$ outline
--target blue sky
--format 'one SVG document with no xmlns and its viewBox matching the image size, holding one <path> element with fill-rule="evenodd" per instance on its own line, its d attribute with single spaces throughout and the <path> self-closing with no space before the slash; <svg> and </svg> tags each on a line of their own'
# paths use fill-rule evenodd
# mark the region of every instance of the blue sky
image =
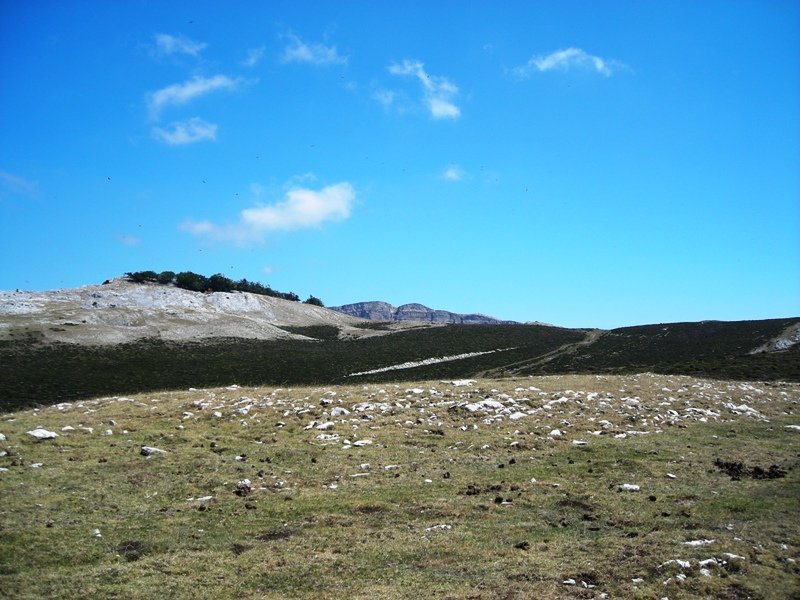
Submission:
<svg viewBox="0 0 800 600">
<path fill-rule="evenodd" d="M 800 315 L 800 4 L 794 1 L 566 2 L 60 2 L 2 0 L 0 15 L 0 289 L 51 289 L 97 283 L 131 270 L 185 270 L 255 280 L 333 305 L 359 301 L 418 302 L 437 308 L 568 326 L 610 327 L 674 321 L 759 319 Z"/>
</svg>

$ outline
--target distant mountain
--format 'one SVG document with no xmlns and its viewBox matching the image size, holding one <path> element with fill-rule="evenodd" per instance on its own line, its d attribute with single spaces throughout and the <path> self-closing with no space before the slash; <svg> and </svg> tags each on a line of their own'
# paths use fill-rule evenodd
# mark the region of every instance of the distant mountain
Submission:
<svg viewBox="0 0 800 600">
<path fill-rule="evenodd" d="M 421 304 L 415 303 L 406 304 L 396 307 L 388 303 L 380 301 L 354 303 L 330 308 L 351 316 L 376 321 L 413 321 L 438 324 L 517 324 L 513 321 L 505 321 L 481 314 L 463 314 L 442 310 L 433 309 Z"/>
</svg>

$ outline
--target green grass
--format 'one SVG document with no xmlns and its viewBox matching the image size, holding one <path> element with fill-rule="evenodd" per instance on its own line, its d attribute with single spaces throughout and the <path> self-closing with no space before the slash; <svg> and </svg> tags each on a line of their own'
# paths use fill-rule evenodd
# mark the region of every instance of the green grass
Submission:
<svg viewBox="0 0 800 600">
<path fill-rule="evenodd" d="M 215 389 L 135 394 L 0 415 L 0 432 L 6 434 L 0 479 L 0 596 L 12 598 L 373 598 L 594 598 L 605 592 L 612 598 L 798 598 L 800 547 L 800 433 L 783 426 L 798 423 L 799 385 L 751 386 L 665 375 L 527 378 L 479 381 L 471 387 L 457 387 L 437 381 L 316 387 Z M 746 467 L 779 465 L 787 476 L 770 480 L 732 479 L 713 465 L 716 458 L 745 462 Z M 469 413 L 458 405 L 490 397 L 531 414 L 521 419 L 485 421 L 492 413 Z M 304 428 L 311 421 L 335 420 L 336 443 L 318 439 L 319 430 Z M 701 576 L 697 561 L 713 557 L 724 560 L 726 551 L 742 556 Z M 37 442 L 24 433 L 39 424 L 61 434 L 56 440 Z M 662 564 L 673 559 L 692 561 L 684 583 L 674 581 L 681 568 Z M 724 403 L 747 404 L 762 416 L 735 415 Z M 251 479 L 255 491 L 241 498 L 234 493 L 237 480 Z M 168 454 L 144 458 L 138 451 L 143 444 L 163 448 Z M 343 439 L 372 439 L 371 446 L 343 448 Z M 385 404 L 363 413 L 352 409 L 364 401 Z M 641 485 L 639 493 L 618 492 L 621 482 Z M 713 538 L 713 544 L 694 549 L 683 542 Z M 337 405 L 351 414 L 331 419 L 330 410 Z M 666 409 L 676 410 L 681 417 L 670 425 Z M 566 433 L 561 440 L 547 435 L 556 427 Z M 715 418 L 687 410 L 714 410 Z M 616 439 L 627 430 L 646 433 Z M 211 494 L 209 503 L 187 500 Z M 545 403 L 567 397 L 547 409 Z"/>
</svg>

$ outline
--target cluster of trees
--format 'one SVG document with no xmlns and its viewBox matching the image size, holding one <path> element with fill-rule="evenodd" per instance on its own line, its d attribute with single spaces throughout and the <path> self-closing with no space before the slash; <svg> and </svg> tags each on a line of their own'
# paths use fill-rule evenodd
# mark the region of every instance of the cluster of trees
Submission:
<svg viewBox="0 0 800 600">
<path fill-rule="evenodd" d="M 130 281 L 136 283 L 157 283 L 163 285 L 173 285 L 180 288 L 198 292 L 228 292 L 235 291 L 246 292 L 274 297 L 292 301 L 300 301 L 299 296 L 292 292 L 280 292 L 273 289 L 268 285 L 243 279 L 235 281 L 221 274 L 215 274 L 208 277 L 189 271 L 176 273 L 171 271 L 165 271 L 158 273 L 154 271 L 125 272 L 125 277 Z M 311 294 L 304 302 L 311 305 L 324 306 L 323 302 Z"/>
</svg>

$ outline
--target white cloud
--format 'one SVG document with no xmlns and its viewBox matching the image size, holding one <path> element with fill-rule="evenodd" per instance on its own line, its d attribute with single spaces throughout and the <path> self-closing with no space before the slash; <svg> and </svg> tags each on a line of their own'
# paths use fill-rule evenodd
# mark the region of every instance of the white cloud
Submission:
<svg viewBox="0 0 800 600">
<path fill-rule="evenodd" d="M 243 66 L 250 67 L 255 67 L 259 63 L 263 56 L 265 52 L 265 46 L 260 47 L 248 50 L 247 58 L 242 62 Z"/>
<path fill-rule="evenodd" d="M 442 178 L 448 181 L 456 182 L 461 181 L 465 178 L 466 174 L 464 170 L 457 165 L 448 165 L 442 173 Z"/>
<path fill-rule="evenodd" d="M 242 84 L 243 80 L 239 78 L 233 79 L 223 75 L 218 75 L 208 78 L 196 76 L 185 82 L 171 85 L 148 94 L 147 99 L 150 110 L 151 116 L 157 120 L 162 109 L 168 106 L 182 105 L 202 96 L 218 90 L 234 90 Z"/>
<path fill-rule="evenodd" d="M 431 116 L 436 119 L 457 119 L 461 113 L 459 107 L 453 102 L 459 91 L 457 86 L 444 77 L 434 76 L 429 75 L 424 69 L 424 64 L 418 61 L 405 60 L 401 63 L 395 63 L 389 66 L 389 72 L 395 75 L 416 77 L 422 85 L 424 97 L 424 102 Z"/>
<path fill-rule="evenodd" d="M 2 188 L 16 194 L 20 194 L 28 196 L 32 196 L 36 194 L 38 190 L 38 184 L 18 175 L 15 175 L 5 171 L 0 171 L 0 183 L 2 184 Z"/>
<path fill-rule="evenodd" d="M 607 77 L 625 66 L 617 61 L 605 59 L 591 55 L 579 48 L 570 47 L 556 51 L 548 55 L 538 55 L 533 57 L 524 65 L 513 68 L 512 73 L 518 77 L 523 78 L 529 77 L 534 72 L 542 72 L 554 70 L 566 71 L 574 68 L 595 71 Z"/>
<path fill-rule="evenodd" d="M 177 122 L 170 124 L 170 129 L 165 129 L 158 127 L 153 128 L 153 133 L 156 138 L 169 145 L 184 145 L 204 140 L 216 140 L 217 125 L 202 120 L 196 117 L 185 121 Z"/>
<path fill-rule="evenodd" d="M 354 188 L 347 182 L 342 182 L 317 190 L 296 187 L 289 190 L 284 199 L 273 204 L 245 209 L 241 212 L 237 223 L 220 225 L 207 221 L 196 221 L 188 220 L 181 225 L 181 229 L 193 234 L 223 241 L 231 241 L 242 244 L 259 241 L 269 232 L 316 228 L 329 221 L 335 222 L 343 220 L 349 217 L 355 198 Z"/>
<path fill-rule="evenodd" d="M 207 44 L 193 41 L 183 36 L 174 36 L 167 34 L 155 34 L 157 54 L 164 56 L 168 56 L 178 54 L 183 54 L 197 57 L 201 51 L 207 47 Z"/>
<path fill-rule="evenodd" d="M 268 275 L 272 274 L 274 271 L 273 267 L 269 266 L 264 266 L 260 269 L 262 273 Z"/>
<path fill-rule="evenodd" d="M 291 41 L 284 49 L 281 59 L 283 63 L 295 62 L 308 63 L 317 66 L 322 66 L 338 64 L 347 64 L 347 57 L 339 56 L 336 46 L 326 46 L 322 44 L 309 44 L 292 34 L 287 34 Z"/>
</svg>

